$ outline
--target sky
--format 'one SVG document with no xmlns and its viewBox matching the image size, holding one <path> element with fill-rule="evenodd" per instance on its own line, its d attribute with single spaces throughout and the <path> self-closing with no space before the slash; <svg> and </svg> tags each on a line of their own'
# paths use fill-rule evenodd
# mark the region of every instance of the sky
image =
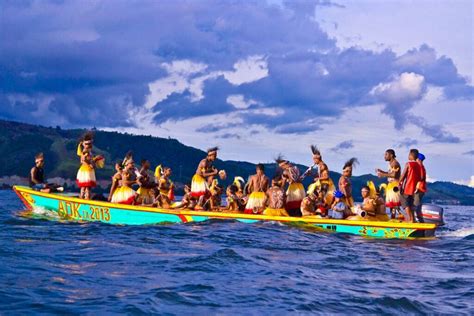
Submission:
<svg viewBox="0 0 474 316">
<path fill-rule="evenodd" d="M 473 2 L 468 0 L 438 1 L 296 1 L 265 0 L 137 1 L 88 0 L 20 1 L 0 0 L 0 119 L 67 128 L 83 127 L 175 138 L 187 145 L 203 149 L 219 145 L 221 159 L 269 163 L 280 152 L 289 160 L 307 165 L 311 162 L 310 143 L 318 146 L 331 170 L 340 171 L 345 161 L 355 156 L 361 161 L 354 174 L 374 173 L 375 168 L 386 168 L 383 155 L 386 148 L 394 148 L 400 161 L 405 162 L 410 148 L 417 148 L 427 156 L 425 163 L 430 180 L 446 180 L 474 186 L 474 119 Z"/>
</svg>

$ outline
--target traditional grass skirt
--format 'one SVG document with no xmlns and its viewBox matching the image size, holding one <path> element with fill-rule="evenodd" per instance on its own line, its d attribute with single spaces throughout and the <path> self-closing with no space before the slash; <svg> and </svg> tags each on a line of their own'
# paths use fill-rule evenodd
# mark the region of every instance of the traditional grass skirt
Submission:
<svg viewBox="0 0 474 316">
<path fill-rule="evenodd" d="M 266 208 L 263 213 L 263 215 L 272 216 L 289 216 L 289 215 L 285 209 L 280 209 Z"/>
<path fill-rule="evenodd" d="M 122 186 L 117 189 L 114 193 L 111 200 L 112 203 L 122 204 L 126 204 L 130 205 L 134 203 L 136 196 L 136 192 L 131 188 L 126 186 Z"/>
<path fill-rule="evenodd" d="M 252 192 L 249 196 L 248 200 L 246 204 L 244 213 L 251 214 L 253 213 L 253 208 L 257 208 L 261 210 L 264 206 L 266 197 L 266 194 L 263 192 Z"/>
<path fill-rule="evenodd" d="M 192 179 L 191 188 L 191 196 L 196 197 L 205 196 L 208 190 L 208 188 L 207 183 L 203 177 L 197 174 L 195 174 Z"/>
<path fill-rule="evenodd" d="M 392 208 L 397 207 L 401 205 L 401 195 L 399 189 L 399 184 L 396 180 L 392 182 L 388 183 L 386 189 L 386 194 L 385 199 L 386 203 L 385 203 L 388 208 Z"/>
<path fill-rule="evenodd" d="M 78 171 L 76 181 L 77 186 L 80 188 L 88 188 L 95 187 L 96 183 L 95 170 L 88 165 L 84 164 L 82 164 Z"/>
<path fill-rule="evenodd" d="M 286 194 L 287 194 L 286 205 L 285 207 L 287 211 L 288 210 L 295 209 L 299 209 L 302 201 L 303 200 L 305 196 L 305 192 L 304 187 L 302 183 L 291 183 L 288 188 Z"/>
<path fill-rule="evenodd" d="M 153 198 L 151 194 L 151 189 L 149 188 L 140 187 L 137 191 L 136 194 L 138 195 L 139 201 L 140 199 L 143 204 L 152 204 L 153 202 Z"/>
</svg>

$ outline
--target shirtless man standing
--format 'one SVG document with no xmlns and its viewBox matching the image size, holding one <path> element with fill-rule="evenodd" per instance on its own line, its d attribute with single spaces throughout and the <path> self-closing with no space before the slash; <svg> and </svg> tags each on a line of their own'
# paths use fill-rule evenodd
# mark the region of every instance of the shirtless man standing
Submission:
<svg viewBox="0 0 474 316">
<path fill-rule="evenodd" d="M 265 207 L 265 193 L 267 190 L 269 185 L 269 181 L 264 172 L 264 164 L 257 164 L 256 169 L 256 174 L 251 176 L 248 182 L 247 189 L 249 196 L 245 209 L 244 213 L 249 214 L 258 213 L 262 213 Z"/>
<path fill-rule="evenodd" d="M 385 193 L 386 197 L 385 205 L 390 208 L 392 220 L 396 217 L 396 209 L 401 206 L 401 196 L 400 192 L 399 181 L 401 174 L 401 168 L 400 164 L 396 159 L 396 155 L 394 149 L 387 149 L 385 153 L 384 158 L 389 164 L 389 171 L 384 171 L 380 169 L 376 169 L 377 175 L 380 178 L 387 178 L 388 184 L 385 189 Z"/>
<path fill-rule="evenodd" d="M 352 176 L 352 172 L 354 165 L 358 163 L 358 162 L 357 158 L 351 158 L 351 159 L 347 161 L 344 165 L 341 177 L 340 178 L 338 183 L 339 191 L 343 193 L 344 197 L 344 201 L 349 208 L 351 208 L 354 206 L 354 202 L 352 192 L 352 184 L 350 178 Z"/>
<path fill-rule="evenodd" d="M 319 150 L 314 144 L 310 146 L 312 152 L 313 166 L 307 169 L 305 173 L 303 174 L 302 179 L 303 179 L 307 176 L 313 176 L 315 184 L 314 189 L 319 188 L 323 185 L 327 185 L 330 192 L 334 191 L 335 189 L 334 183 L 330 177 L 329 170 L 327 164 L 322 160 L 322 156 Z M 317 171 L 315 172 L 314 168 L 317 168 Z M 309 193 L 312 193 L 313 190 Z"/>
<path fill-rule="evenodd" d="M 217 159 L 217 155 L 218 147 L 213 147 L 215 148 L 208 149 L 206 158 L 200 161 L 195 174 L 192 179 L 191 188 L 191 195 L 195 198 L 199 200 L 195 208 L 197 210 L 203 210 L 204 201 L 205 197 L 209 194 L 209 187 L 212 183 L 213 178 L 218 174 L 218 170 L 213 166 L 213 162 Z"/>
</svg>

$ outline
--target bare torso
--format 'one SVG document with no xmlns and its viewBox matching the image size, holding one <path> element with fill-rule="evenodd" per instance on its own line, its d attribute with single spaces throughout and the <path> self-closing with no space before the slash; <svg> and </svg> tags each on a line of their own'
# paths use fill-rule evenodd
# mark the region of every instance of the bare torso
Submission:
<svg viewBox="0 0 474 316">
<path fill-rule="evenodd" d="M 283 189 L 282 189 L 278 187 L 274 186 L 270 188 L 269 188 L 266 193 L 267 197 L 267 205 L 269 208 L 276 209 L 280 209 L 284 208 L 285 202 L 285 197 Z"/>
</svg>

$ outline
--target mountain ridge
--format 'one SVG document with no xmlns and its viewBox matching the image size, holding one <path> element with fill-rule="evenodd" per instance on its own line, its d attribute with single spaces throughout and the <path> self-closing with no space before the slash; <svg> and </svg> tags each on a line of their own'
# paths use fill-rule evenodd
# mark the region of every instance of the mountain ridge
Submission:
<svg viewBox="0 0 474 316">
<path fill-rule="evenodd" d="M 58 126 L 54 127 L 48 127 L 4 120 L 0 120 L 0 186 L 2 178 L 15 177 L 27 177 L 33 164 L 35 154 L 42 151 L 45 156 L 45 172 L 47 177 L 67 180 L 71 183 L 75 178 L 79 165 L 79 159 L 76 154 L 77 142 L 86 129 L 63 129 Z M 159 164 L 171 167 L 173 171 L 172 179 L 181 187 L 190 181 L 200 160 L 206 156 L 205 151 L 182 144 L 177 139 L 138 135 L 93 129 L 95 134 L 94 147 L 94 153 L 103 155 L 106 159 L 106 168 L 97 170 L 97 178 L 105 184 L 109 181 L 114 172 L 113 167 L 115 161 L 122 159 L 126 152 L 132 150 L 138 166 L 140 159 L 149 159 L 153 167 Z M 428 185 L 429 191 L 425 199 L 439 201 L 449 201 L 462 204 L 474 205 L 474 188 L 445 181 L 437 181 Z M 255 164 L 247 161 L 223 160 L 218 159 L 215 164 L 217 168 L 226 170 L 229 177 L 223 184 L 227 185 L 237 176 L 241 176 L 245 179 L 255 172 Z M 379 185 L 383 181 L 373 175 L 367 174 L 352 177 L 354 192 L 358 192 L 365 183 L 370 180 Z M 271 177 L 276 172 L 276 164 L 265 164 L 267 175 Z M 340 174 L 331 171 L 331 177 L 336 184 Z M 297 165 L 303 173 L 308 166 Z M 311 182 L 310 178 L 304 181 L 306 186 Z"/>
</svg>

